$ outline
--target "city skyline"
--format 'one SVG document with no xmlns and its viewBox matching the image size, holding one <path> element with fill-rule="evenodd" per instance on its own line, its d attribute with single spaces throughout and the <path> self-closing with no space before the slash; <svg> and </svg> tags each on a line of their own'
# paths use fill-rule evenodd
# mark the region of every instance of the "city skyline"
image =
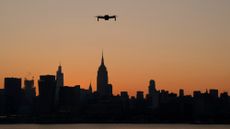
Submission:
<svg viewBox="0 0 230 129">
<path fill-rule="evenodd" d="M 148 87 L 140 86 L 144 89 L 136 90 L 135 90 L 133 94 L 132 92 L 125 90 L 121 89 L 121 90 L 114 93 L 112 89 L 112 85 L 109 80 L 109 74 L 106 67 L 105 62 L 103 51 L 102 51 L 100 64 L 98 68 L 97 77 L 96 81 L 95 86 L 92 86 L 92 82 L 90 79 L 90 82 L 88 86 L 83 86 L 79 84 L 70 85 L 66 85 L 64 82 L 65 79 L 64 74 L 61 63 L 59 63 L 56 73 L 56 75 L 50 73 L 39 75 L 39 77 L 44 76 L 54 76 L 57 81 L 57 88 L 55 92 L 55 94 L 58 94 L 61 87 L 67 86 L 74 87 L 79 85 L 80 87 L 84 89 L 88 89 L 90 86 L 90 90 L 93 92 L 96 92 L 103 95 L 110 96 L 115 95 L 119 95 L 123 92 L 127 92 L 129 95 L 134 96 L 135 96 L 137 92 L 143 92 L 145 96 L 150 91 L 155 91 L 157 87 L 155 87 L 155 82 L 150 82 L 151 85 L 154 85 L 154 88 L 148 89 Z M 208 89 L 207 87 L 205 90 L 206 91 L 201 91 L 198 89 L 193 90 L 190 94 L 188 92 L 187 94 L 184 92 L 186 92 L 184 88 L 182 87 L 180 88 L 179 88 L 177 92 L 174 92 L 167 89 L 164 89 L 158 88 L 159 91 L 163 90 L 173 94 L 176 93 L 177 95 L 181 94 L 180 91 L 183 90 L 183 95 L 192 95 L 194 94 L 194 92 L 198 91 L 202 93 L 208 93 L 209 90 L 219 90 L 217 87 Z M 39 86 L 39 80 L 36 81 L 34 76 L 30 75 L 30 77 L 28 78 L 26 78 L 11 76 L 4 77 L 4 79 L 7 78 L 11 78 L 29 80 L 33 81 L 33 85 L 35 86 L 36 94 L 38 97 L 39 95 L 39 89 L 38 84 Z M 21 85 L 24 89 L 26 85 L 24 81 L 21 81 Z M 221 89 L 218 95 L 219 95 L 222 93 L 227 92 L 228 94 L 228 91 L 221 91 Z M 55 98 L 56 101 L 60 100 L 58 99 L 60 98 Z M 36 86 L 36 82 L 34 85 L 34 81 L 37 82 L 38 82 Z M 152 78 L 148 80 L 152 80 L 154 78 Z M 108 87 L 109 89 L 106 88 Z"/>
<path fill-rule="evenodd" d="M 194 90 L 192 95 L 185 95 L 184 90 L 180 89 L 178 94 L 172 92 L 165 89 L 158 89 L 155 80 L 149 80 L 148 91 L 149 92 L 137 91 L 135 96 L 129 94 L 129 91 L 120 91 L 120 95 L 113 94 L 113 84 L 110 83 L 109 70 L 107 69 L 103 54 L 102 52 L 101 62 L 98 68 L 97 77 L 97 89 L 93 92 L 91 82 L 87 88 L 84 88 L 79 85 L 69 86 L 64 85 L 64 74 L 62 70 L 62 66 L 59 64 L 56 75 L 47 74 L 39 76 L 38 85 L 39 94 L 36 96 L 34 81 L 25 79 L 24 82 L 25 86 L 23 87 L 21 78 L 5 77 L 4 80 L 4 89 L 0 89 L 0 123 L 62 123 L 95 123 L 108 123 L 156 123 L 203 123 L 208 124 L 225 123 L 229 123 L 230 111 L 230 97 L 227 92 L 221 92 L 217 89 L 208 89 L 204 92 Z"/>
<path fill-rule="evenodd" d="M 230 0 L 224 0 L 220 1 L 212 0 L 196 0 L 188 1 L 180 0 L 176 1 L 168 0 L 163 1 L 157 0 L 118 0 L 114 1 L 102 0 L 98 1 L 82 0 L 72 1 L 74 0 L 41 0 L 37 1 L 19 0 L 2 0 L 0 3 L 0 46 L 0 88 L 3 88 L 4 82 L 4 77 L 13 76 L 24 78 L 34 76 L 35 80 L 39 80 L 39 75 L 48 74 L 56 74 L 56 68 L 61 61 L 65 75 L 65 85 L 80 85 L 86 89 L 91 81 L 94 91 L 96 88 L 96 78 L 98 65 L 100 64 L 101 50 L 102 48 L 105 54 L 107 69 L 109 69 L 110 82 L 113 86 L 114 94 L 118 94 L 122 90 L 129 91 L 130 94 L 135 95 L 136 91 L 142 90 L 147 93 L 148 80 L 152 79 L 156 80 L 158 89 L 166 89 L 175 93 L 181 88 L 185 89 L 185 94 L 191 94 L 195 90 L 218 89 L 222 92 L 226 91 L 230 92 L 230 62 L 229 58 L 230 40 Z M 104 14 L 117 15 L 116 21 L 103 21 L 98 22 L 95 16 Z M 35 82 L 36 87 L 39 85 Z"/>
</svg>

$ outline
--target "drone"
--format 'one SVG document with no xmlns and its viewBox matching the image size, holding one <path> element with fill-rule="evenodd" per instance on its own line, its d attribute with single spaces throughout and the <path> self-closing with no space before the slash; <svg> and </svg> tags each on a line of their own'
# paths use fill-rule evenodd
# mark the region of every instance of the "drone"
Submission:
<svg viewBox="0 0 230 129">
<path fill-rule="evenodd" d="M 99 20 L 100 19 L 109 20 L 110 19 L 114 19 L 115 22 L 117 17 L 118 16 L 114 15 L 110 16 L 106 14 L 107 15 L 101 16 L 102 15 L 96 16 L 98 22 Z"/>
</svg>

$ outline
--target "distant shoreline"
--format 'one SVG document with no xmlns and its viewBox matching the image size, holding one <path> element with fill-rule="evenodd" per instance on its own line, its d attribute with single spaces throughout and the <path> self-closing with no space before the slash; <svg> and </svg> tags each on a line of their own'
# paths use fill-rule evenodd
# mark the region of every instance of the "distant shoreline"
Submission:
<svg viewBox="0 0 230 129">
<path fill-rule="evenodd" d="M 167 124 L 165 125 L 170 124 L 183 124 L 200 125 L 230 125 L 230 123 L 228 122 L 218 122 L 214 123 L 210 122 L 116 122 L 118 121 L 110 122 L 112 121 L 108 122 L 103 121 L 99 122 L 18 122 L 20 121 L 14 122 L 4 122 L 0 121 L 0 125 L 9 124 Z"/>
</svg>

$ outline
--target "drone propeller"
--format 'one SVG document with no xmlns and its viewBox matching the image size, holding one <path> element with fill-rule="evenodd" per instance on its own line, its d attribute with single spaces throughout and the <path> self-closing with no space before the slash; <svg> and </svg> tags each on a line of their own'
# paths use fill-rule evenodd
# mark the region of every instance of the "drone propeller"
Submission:
<svg viewBox="0 0 230 129">
<path fill-rule="evenodd" d="M 99 15 L 97 16 L 93 16 L 98 19 L 96 20 L 99 21 Z"/>
</svg>

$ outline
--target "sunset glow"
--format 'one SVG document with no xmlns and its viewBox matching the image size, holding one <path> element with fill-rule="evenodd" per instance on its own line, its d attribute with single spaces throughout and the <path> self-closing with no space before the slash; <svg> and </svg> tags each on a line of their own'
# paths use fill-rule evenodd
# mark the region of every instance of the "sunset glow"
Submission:
<svg viewBox="0 0 230 129">
<path fill-rule="evenodd" d="M 113 94 L 118 94 L 122 91 L 128 91 L 130 95 L 135 95 L 136 91 L 142 90 L 146 93 L 150 79 L 155 79 L 157 90 L 164 89 L 177 93 L 179 89 L 185 89 L 185 94 L 190 94 L 195 90 L 200 90 L 203 92 L 207 89 L 218 89 L 222 92 L 225 91 L 230 92 L 230 13 L 230 0 L 215 1 L 217 0 L 198 0 L 186 1 L 180 0 L 176 1 L 168 0 L 161 2 L 158 0 L 116 0 L 112 1 L 104 0 L 97 1 L 83 0 L 52 0 L 48 1 L 44 0 L 35 1 L 25 0 L 2 0 L 0 3 L 0 72 L 0 88 L 4 87 L 4 77 L 13 77 L 28 78 L 35 77 L 36 87 L 39 75 L 50 74 L 55 75 L 59 63 L 61 63 L 64 75 L 65 85 L 70 86 L 81 85 L 82 88 L 87 88 L 92 81 L 93 91 L 96 91 L 96 80 L 97 70 L 100 64 L 102 49 L 104 53 L 105 63 L 108 71 L 109 81 L 113 86 Z M 95 15 L 114 14 L 118 15 L 117 21 L 96 21 Z"/>
</svg>

